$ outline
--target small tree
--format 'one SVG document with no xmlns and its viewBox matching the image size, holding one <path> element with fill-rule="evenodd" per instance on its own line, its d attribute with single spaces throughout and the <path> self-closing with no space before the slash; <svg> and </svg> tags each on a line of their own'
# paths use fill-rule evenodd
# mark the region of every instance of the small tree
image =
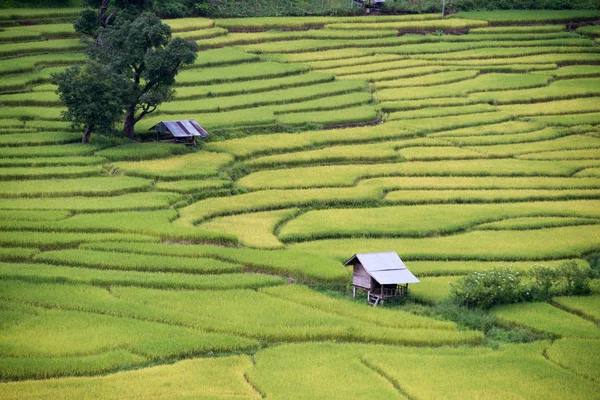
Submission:
<svg viewBox="0 0 600 400">
<path fill-rule="evenodd" d="M 82 143 L 89 143 L 91 133 L 95 131 L 105 132 L 111 130 L 116 122 L 123 116 L 123 86 L 121 78 L 108 69 L 95 62 L 88 62 L 82 66 L 76 65 L 60 73 L 52 75 L 52 82 L 58 86 L 57 92 L 61 100 L 67 107 L 67 111 L 63 113 L 63 117 L 72 122 L 74 126 L 85 127 L 85 132 L 82 138 Z"/>
<path fill-rule="evenodd" d="M 193 42 L 188 42 L 180 38 L 171 39 L 171 32 L 169 26 L 162 23 L 160 19 L 151 13 L 142 13 L 132 21 L 119 20 L 113 25 L 99 28 L 97 41 L 100 45 L 90 47 L 89 53 L 91 58 L 106 66 L 123 78 L 125 93 L 123 97 L 125 116 L 123 132 L 125 136 L 133 138 L 135 124 L 146 115 L 155 111 L 158 105 L 171 99 L 174 93 L 172 86 L 181 65 L 193 63 L 196 57 L 197 45 Z"/>
</svg>

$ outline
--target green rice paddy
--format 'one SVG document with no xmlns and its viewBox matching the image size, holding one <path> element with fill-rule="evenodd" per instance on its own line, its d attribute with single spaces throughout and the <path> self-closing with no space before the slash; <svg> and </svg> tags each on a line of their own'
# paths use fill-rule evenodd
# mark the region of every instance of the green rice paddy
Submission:
<svg viewBox="0 0 600 400">
<path fill-rule="evenodd" d="M 460 13 L 442 21 L 435 15 L 219 19 L 193 18 L 167 20 L 175 34 L 199 43 L 198 60 L 178 73 L 175 99 L 135 125 L 139 140 L 149 139 L 148 129 L 162 120 L 196 119 L 211 135 L 196 147 L 162 143 L 134 143 L 92 135 L 92 145 L 79 144 L 81 134 L 59 118 L 62 110 L 49 75 L 84 59 L 82 45 L 69 24 L 50 18 L 72 18 L 79 10 L 0 10 L 0 20 L 36 22 L 0 29 L 0 397 L 4 399 L 65 398 L 347 399 L 351 398 L 448 399 L 593 399 L 600 393 L 599 354 L 600 295 L 555 297 L 551 302 L 511 304 L 491 309 L 496 329 L 528 343 L 492 345 L 486 332 L 430 316 L 421 310 L 445 307 L 453 284 L 461 276 L 503 265 L 523 272 L 538 264 L 554 268 L 570 260 L 585 268 L 600 249 L 600 51 L 597 25 L 567 30 L 566 23 L 598 19 L 598 11 L 520 11 Z M 357 252 L 396 251 L 421 282 L 410 286 L 408 302 L 372 309 L 361 296 L 351 300 L 351 270 L 341 264 Z"/>
</svg>

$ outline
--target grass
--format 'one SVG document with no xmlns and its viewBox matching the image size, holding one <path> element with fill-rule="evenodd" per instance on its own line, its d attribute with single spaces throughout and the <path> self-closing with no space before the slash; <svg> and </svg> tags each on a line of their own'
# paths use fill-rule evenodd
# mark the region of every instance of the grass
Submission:
<svg viewBox="0 0 600 400">
<path fill-rule="evenodd" d="M 287 276 L 292 276 L 301 280 L 338 283 L 348 280 L 348 272 L 339 266 L 339 262 L 330 258 L 302 252 L 295 252 L 287 250 L 266 250 L 243 248 L 231 248 L 214 246 L 170 245 L 155 243 L 142 244 L 138 243 L 105 243 L 89 243 L 81 247 L 85 248 L 121 252 L 130 252 L 142 254 L 169 255 L 183 257 L 212 257 L 245 265 L 253 270 Z"/>
<path fill-rule="evenodd" d="M 3 197 L 45 197 L 64 196 L 68 195 L 75 196 L 97 196 L 116 195 L 136 191 L 144 191 L 151 188 L 152 182 L 146 179 L 133 177 L 95 177 L 93 178 L 65 179 L 19 181 L 10 181 L 0 182 L 0 192 Z"/>
<path fill-rule="evenodd" d="M 52 54 L 46 54 L 27 56 L 22 56 L 4 59 L 0 68 L 0 75 L 14 74 L 18 73 L 31 72 L 38 68 L 45 66 L 60 65 L 69 65 L 74 63 L 83 61 L 85 59 L 85 55 L 81 53 L 54 53 Z"/>
<path fill-rule="evenodd" d="M 134 242 L 138 241 L 145 242 L 154 242 L 158 240 L 154 237 L 137 234 L 105 233 L 73 233 L 63 232 L 59 233 L 51 232 L 39 232 L 22 230 L 18 232 L 13 231 L 9 232 L 5 231 L 0 233 L 0 247 L 17 246 L 52 249 L 74 247 L 84 243 L 95 241 L 129 241 Z"/>
<path fill-rule="evenodd" d="M 244 371 L 252 365 L 251 357 L 244 355 L 233 355 L 233 356 L 214 358 L 202 358 L 180 361 L 174 364 L 155 366 L 139 370 L 125 371 L 106 376 L 56 379 L 45 382 L 31 381 L 2 384 L 2 390 L 7 399 L 17 399 L 43 397 L 55 397 L 60 396 L 66 399 L 80 399 L 85 390 L 77 389 L 77 384 L 84 387 L 97 398 L 108 399 L 114 398 L 113 393 L 117 390 L 122 397 L 140 396 L 155 397 L 162 397 L 174 394 L 183 397 L 213 397 L 222 394 L 226 396 L 250 399 L 259 399 L 260 397 L 243 378 Z M 52 385 L 48 386 L 51 381 Z"/>
<path fill-rule="evenodd" d="M 451 18 L 464 18 L 486 20 L 492 25 L 528 24 L 529 23 L 546 23 L 584 21 L 592 20 L 600 16 L 600 12 L 592 10 L 501 10 L 494 11 L 483 11 L 459 12 Z"/>
<path fill-rule="evenodd" d="M 565 25 L 532 25 L 530 26 L 498 26 L 479 28 L 474 28 L 469 30 L 470 34 L 505 34 L 520 33 L 518 34 L 527 33 L 536 33 L 565 32 Z"/>
<path fill-rule="evenodd" d="M 411 285 L 411 295 L 416 291 L 422 296 L 435 298 L 438 288 L 443 288 L 441 295 L 446 296 L 448 292 L 444 293 L 444 290 L 448 290 L 447 284 L 450 278 L 463 275 L 467 275 L 473 272 L 482 272 L 500 266 L 508 266 L 514 270 L 528 270 L 534 265 L 541 265 L 551 267 L 555 267 L 571 260 L 554 260 L 539 262 L 523 261 L 519 262 L 511 261 L 414 261 L 408 262 L 408 266 L 412 272 L 416 275 L 423 281 L 421 278 L 426 278 L 425 282 L 429 282 L 429 277 L 440 277 L 432 282 L 432 286 L 427 285 L 421 290 L 419 285 Z M 585 267 L 589 264 L 583 260 L 574 260 L 580 266 Z M 427 287 L 433 287 L 433 290 L 428 290 Z M 437 301 L 443 298 L 438 296 Z"/>
<path fill-rule="evenodd" d="M 560 307 L 566 310 L 597 322 L 600 322 L 600 296 L 596 295 L 594 296 L 583 296 L 555 297 L 552 301 Z"/>
<path fill-rule="evenodd" d="M 9 146 L 32 146 L 39 145 L 56 144 L 77 142 L 81 140 L 81 136 L 79 133 L 57 132 L 46 132 L 48 133 L 34 134 L 6 134 L 0 135 L 0 147 Z"/>
<path fill-rule="evenodd" d="M 75 156 L 71 157 L 67 156 L 68 157 L 43 157 L 21 158 L 6 158 L 0 159 L 0 166 L 5 167 L 22 167 L 27 166 L 31 167 L 42 166 L 57 166 L 78 165 L 82 166 L 91 165 L 95 165 L 103 163 L 105 159 L 101 157 L 89 157 Z"/>
<path fill-rule="evenodd" d="M 409 32 L 420 31 L 427 30 L 425 31 L 447 30 L 466 29 L 484 27 L 488 25 L 487 22 L 474 19 L 465 20 L 457 19 L 448 19 L 446 20 L 439 20 L 408 22 L 397 22 L 370 24 L 366 23 L 358 23 L 346 24 L 342 23 L 329 25 L 328 28 L 333 29 L 346 29 L 350 30 L 359 29 L 378 29 L 383 30 L 388 29 L 392 29 Z"/>
<path fill-rule="evenodd" d="M 405 191 L 401 190 L 388 192 L 384 198 L 386 202 L 408 205 L 417 204 L 456 203 L 491 203 L 541 201 L 563 200 L 586 199 L 597 199 L 600 192 L 593 190 L 567 190 L 545 189 L 523 189 L 517 190 L 511 189 L 505 190 L 475 189 L 459 190 L 455 189 L 445 190 L 413 190 Z M 479 225 L 480 228 L 484 226 L 488 229 L 492 226 L 506 226 L 499 221 L 483 225 Z M 576 225 L 584 222 L 580 220 L 573 220 L 572 224 Z M 585 220 L 586 224 L 593 223 L 593 221 Z M 562 226 L 563 224 L 554 225 L 550 223 L 550 226 Z M 511 229 L 506 223 L 507 229 Z M 565 222 L 566 226 L 570 224 Z"/>
<path fill-rule="evenodd" d="M 523 303 L 520 304 L 496 307 L 492 309 L 492 313 L 499 318 L 499 320 L 507 324 L 514 324 L 528 327 L 537 331 L 547 333 L 561 337 L 598 338 L 600 334 L 596 325 L 591 322 L 569 313 L 554 307 L 546 303 Z"/>
<path fill-rule="evenodd" d="M 203 180 L 184 180 L 161 182 L 156 182 L 155 187 L 157 190 L 182 193 L 192 193 L 225 188 L 224 189 L 231 187 L 232 181 L 215 179 L 205 179 Z"/>
<path fill-rule="evenodd" d="M 565 397 L 584 399 L 595 393 L 597 385 L 581 377 L 564 374 L 563 370 L 554 367 L 543 358 L 542 352 L 546 342 L 531 344 L 507 345 L 497 350 L 486 348 L 455 348 L 434 349 L 389 347 L 372 345 L 364 346 L 328 343 L 292 344 L 269 349 L 261 352 L 256 356 L 256 367 L 249 371 L 248 376 L 258 389 L 267 393 L 279 393 L 284 397 L 292 397 L 300 399 L 320 398 L 339 399 L 354 397 L 364 398 L 375 392 L 380 393 L 387 398 L 404 398 L 406 392 L 410 397 L 463 399 L 482 397 L 495 399 L 510 396 L 518 397 L 525 393 L 534 397 L 539 394 L 546 398 L 559 399 Z M 293 382 L 293 376 L 297 379 L 310 379 L 313 384 L 310 388 L 298 388 Z M 324 366 L 318 369 L 315 365 Z"/>
<path fill-rule="evenodd" d="M 586 218 L 558 217 L 518 217 L 520 218 L 515 218 L 483 224 L 478 226 L 478 229 L 507 230 L 536 229 L 563 226 L 582 225 L 595 224 L 600 221 L 596 219 Z"/>
<path fill-rule="evenodd" d="M 600 344 L 599 340 L 583 339 L 564 338 L 554 342 L 546 351 L 546 354 L 551 361 L 566 369 L 575 373 L 578 375 L 586 377 L 596 381 L 600 380 L 598 373 L 600 366 L 599 362 L 600 358 Z"/>
<path fill-rule="evenodd" d="M 140 193 L 128 193 L 120 195 L 108 197 L 94 197 L 90 198 L 81 196 L 42 198 L 27 198 L 29 199 L 16 198 L 0 199 L 0 208 L 9 209 L 67 210 L 81 212 L 93 212 L 129 210 L 149 210 L 166 208 L 182 198 L 180 194 L 165 192 L 142 192 Z M 32 224 L 32 228 L 42 227 L 46 224 Z M 5 228 L 10 227 L 5 224 Z"/>
<path fill-rule="evenodd" d="M 176 273 L 170 272 L 152 272 L 126 271 L 77 267 L 67 267 L 58 265 L 38 264 L 20 264 L 2 263 L 0 267 L 0 276 L 6 279 L 18 280 L 36 283 L 60 283 L 83 284 L 102 286 L 131 286 L 166 289 L 222 290 L 233 289 L 255 289 L 261 287 L 281 284 L 285 282 L 282 278 L 269 275 L 245 273 L 203 274 Z M 30 253 L 36 255 L 37 251 L 29 249 Z M 7 250 L 14 251 L 15 247 Z"/>
<path fill-rule="evenodd" d="M 22 221 L 54 221 L 64 219 L 71 215 L 68 211 L 56 211 L 52 210 L 48 211 L 30 210 L 0 210 L 0 218 L 5 221 L 15 220 Z"/>
<path fill-rule="evenodd" d="M 582 200 L 563 202 L 541 202 L 486 204 L 429 205 L 407 207 L 387 207 L 352 209 L 333 209 L 310 211 L 288 222 L 279 230 L 279 238 L 284 241 L 313 240 L 328 238 L 355 237 L 408 236 L 427 236 L 448 234 L 461 231 L 482 223 L 514 217 L 535 215 L 587 217 L 596 217 L 600 215 L 594 212 L 597 201 Z M 369 226 L 368 232 L 363 228 Z M 412 220 L 411 224 L 405 223 Z"/>
<path fill-rule="evenodd" d="M 207 230 L 223 232 L 236 236 L 241 244 L 245 246 L 259 248 L 281 248 L 283 245 L 274 234 L 275 227 L 282 221 L 295 215 L 300 210 L 294 209 L 285 209 L 287 210 L 269 211 L 231 216 L 214 219 L 200 225 Z"/>
<path fill-rule="evenodd" d="M 499 74 L 491 73 L 478 76 L 473 79 L 449 84 L 441 86 L 431 86 L 420 89 L 417 94 L 412 91 L 400 91 L 392 89 L 382 89 L 376 93 L 376 98 L 382 101 L 433 98 L 438 97 L 465 96 L 470 93 L 477 92 L 483 92 L 495 90 L 520 89 L 543 86 L 548 83 L 548 78 L 537 75 L 509 74 Z"/>
<path fill-rule="evenodd" d="M 332 126 L 349 123 L 354 123 L 376 121 L 378 114 L 372 105 L 365 105 L 347 108 L 340 110 L 323 111 L 301 112 L 293 112 L 277 115 L 277 121 L 282 124 L 297 125 L 302 125 L 307 123 L 320 124 L 328 126 Z"/>
<path fill-rule="evenodd" d="M 340 94 L 366 90 L 366 84 L 361 81 L 339 81 L 312 85 L 295 88 L 282 89 L 243 95 L 232 96 L 220 98 L 217 101 L 213 98 L 179 101 L 170 102 L 160 107 L 160 112 L 165 113 L 198 112 L 217 112 L 221 110 L 232 110 L 242 108 L 256 107 L 274 104 L 279 104 L 309 100 Z"/>
<path fill-rule="evenodd" d="M 470 231 L 450 236 L 421 238 L 378 238 L 332 239 L 292 244 L 287 247 L 298 252 L 326 253 L 341 260 L 347 258 L 349 254 L 378 251 L 382 249 L 395 250 L 407 260 L 470 260 L 493 261 L 533 261 L 572 258 L 580 257 L 589 252 L 597 251 L 598 246 L 593 237 L 599 232 L 598 225 L 540 229 L 529 231 Z M 478 243 L 475 248 L 472 243 Z"/>
<path fill-rule="evenodd" d="M 123 162 L 116 162 L 112 164 L 113 168 L 127 175 L 151 178 L 175 179 L 196 178 L 200 178 L 217 175 L 221 167 L 231 162 L 233 158 L 226 154 L 222 154 L 207 152 L 196 152 L 189 154 L 163 159 L 155 160 Z"/>
<path fill-rule="evenodd" d="M 466 70 L 462 71 L 453 71 L 429 74 L 415 77 L 395 80 L 381 81 L 374 83 L 374 85 L 377 89 L 392 88 L 416 87 L 438 85 L 440 84 L 451 83 L 474 78 L 478 75 L 479 71 L 475 70 Z"/>
<path fill-rule="evenodd" d="M 366 142 L 370 141 L 405 137 L 415 135 L 399 127 L 397 123 L 390 122 L 388 123 L 365 127 L 348 128 L 301 132 L 293 134 L 278 134 L 256 135 L 245 138 L 235 139 L 219 142 L 208 143 L 206 147 L 209 150 L 229 153 L 242 158 L 246 158 L 252 155 L 268 154 L 289 151 L 307 149 L 312 147 L 330 144 L 344 144 Z"/>
<path fill-rule="evenodd" d="M 114 253 L 88 250 L 64 250 L 59 251 L 45 252 L 36 257 L 37 261 L 55 264 L 63 264 L 80 266 L 89 268 L 131 270 L 136 271 L 165 272 L 179 272 L 205 274 L 211 274 L 241 272 L 242 266 L 212 259 L 193 259 L 164 256 L 119 253 L 117 258 Z"/>
<path fill-rule="evenodd" d="M 458 160 L 402 163 L 398 164 L 365 164 L 320 166 L 260 171 L 250 174 L 239 180 L 240 184 L 250 189 L 270 189 L 345 186 L 352 186 L 357 179 L 390 176 L 494 176 L 516 177 L 521 176 L 568 176 L 585 166 L 580 163 L 566 161 L 554 162 L 502 159 L 490 160 Z"/>
<path fill-rule="evenodd" d="M 433 277 L 419 278 L 421 282 L 410 286 L 409 291 L 409 295 L 419 301 L 429 304 L 433 304 L 440 303 L 446 300 L 450 297 L 452 284 L 460 278 L 456 276 L 449 277 L 445 276 L 440 277 Z"/>
<path fill-rule="evenodd" d="M 147 142 L 149 143 L 143 143 L 127 144 L 106 149 L 96 152 L 96 155 L 107 158 L 108 160 L 113 161 L 135 160 L 136 161 L 150 159 L 165 158 L 174 155 L 186 154 L 187 150 L 186 146 L 181 144 L 161 143 Z"/>
<path fill-rule="evenodd" d="M 54 40 L 19 43 L 4 43 L 0 44 L 0 55 L 4 57 L 10 56 L 46 53 L 58 53 L 78 50 L 82 50 L 84 47 L 83 43 L 78 39 L 56 39 Z"/>
<path fill-rule="evenodd" d="M 0 168 L 0 180 L 40 179 L 47 178 L 68 178 L 91 177 L 99 175 L 102 169 L 100 166 L 55 166 L 51 167 L 37 167 L 33 168 L 21 167 L 6 167 Z"/>
<path fill-rule="evenodd" d="M 280 77 L 298 74 L 309 70 L 305 66 L 290 64 L 282 64 L 270 62 L 251 62 L 230 66 L 226 66 L 218 68 L 192 69 L 187 69 L 180 72 L 177 76 L 177 84 L 182 86 L 197 85 L 202 85 L 258 79 L 263 79 Z"/>
<path fill-rule="evenodd" d="M 176 90 L 176 99 L 184 99 L 201 98 L 215 96 L 228 96 L 262 92 L 266 91 L 319 84 L 333 81 L 335 77 L 331 74 L 318 72 L 308 72 L 306 73 L 283 77 L 260 80 L 254 80 L 239 82 L 200 86 L 178 87 Z"/>
</svg>

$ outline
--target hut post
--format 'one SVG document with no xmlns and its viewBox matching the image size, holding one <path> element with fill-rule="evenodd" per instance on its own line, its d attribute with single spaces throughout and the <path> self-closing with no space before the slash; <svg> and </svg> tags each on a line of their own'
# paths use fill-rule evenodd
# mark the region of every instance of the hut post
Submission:
<svg viewBox="0 0 600 400">
<path fill-rule="evenodd" d="M 353 286 L 353 299 L 357 298 L 356 297 L 356 286 Z"/>
</svg>

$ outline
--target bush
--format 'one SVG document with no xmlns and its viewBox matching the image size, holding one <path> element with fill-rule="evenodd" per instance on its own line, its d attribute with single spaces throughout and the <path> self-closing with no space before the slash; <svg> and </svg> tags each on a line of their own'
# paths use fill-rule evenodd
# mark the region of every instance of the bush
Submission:
<svg viewBox="0 0 600 400">
<path fill-rule="evenodd" d="M 521 274 L 512 270 L 508 267 L 497 267 L 490 270 L 482 272 L 475 272 L 468 276 L 458 281 L 457 284 L 452 286 L 452 295 L 462 304 L 470 308 L 477 308 L 488 309 L 495 305 L 519 302 L 523 300 L 521 289 Z"/>
<path fill-rule="evenodd" d="M 452 296 L 459 304 L 472 308 L 488 309 L 495 305 L 515 303 L 527 301 L 548 301 L 554 296 L 575 296 L 591 294 L 590 282 L 598 273 L 594 270 L 580 266 L 574 261 L 568 261 L 554 268 L 540 265 L 533 266 L 530 270 L 524 273 L 516 271 L 509 267 L 497 267 L 493 269 L 481 272 L 475 272 L 470 275 L 459 280 L 452 287 Z M 526 283 L 523 278 L 527 279 Z"/>
</svg>

